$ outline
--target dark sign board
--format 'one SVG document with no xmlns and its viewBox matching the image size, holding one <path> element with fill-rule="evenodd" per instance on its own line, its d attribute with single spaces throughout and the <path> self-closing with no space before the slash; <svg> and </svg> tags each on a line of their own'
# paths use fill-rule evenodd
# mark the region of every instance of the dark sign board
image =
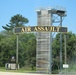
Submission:
<svg viewBox="0 0 76 75">
<path fill-rule="evenodd" d="M 67 27 L 54 26 L 26 26 L 28 27 L 24 26 L 26 27 L 20 27 L 14 28 L 14 33 L 18 33 L 29 32 L 67 32 Z"/>
</svg>

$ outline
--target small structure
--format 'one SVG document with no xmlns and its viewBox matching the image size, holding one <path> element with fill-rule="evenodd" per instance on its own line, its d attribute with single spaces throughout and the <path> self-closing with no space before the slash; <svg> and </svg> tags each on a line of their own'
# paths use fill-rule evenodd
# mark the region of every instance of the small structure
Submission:
<svg viewBox="0 0 76 75">
<path fill-rule="evenodd" d="M 11 61 L 10 63 L 6 63 L 5 66 L 6 70 L 15 70 L 16 69 L 16 65 L 15 58 L 16 57 L 12 56 Z M 18 68 L 19 70 L 19 66 L 18 64 Z"/>
</svg>

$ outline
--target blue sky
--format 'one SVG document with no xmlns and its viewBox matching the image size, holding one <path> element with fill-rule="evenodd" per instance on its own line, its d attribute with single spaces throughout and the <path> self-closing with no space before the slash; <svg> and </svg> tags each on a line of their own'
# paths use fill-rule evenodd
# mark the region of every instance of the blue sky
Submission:
<svg viewBox="0 0 76 75">
<path fill-rule="evenodd" d="M 76 27 L 75 29 L 76 25 L 75 27 L 76 23 L 76 19 L 75 21 L 76 15 L 76 7 L 75 9 L 76 5 L 76 0 L 0 0 L 0 31 L 4 30 L 3 29 L 2 26 L 4 26 L 10 22 L 8 21 L 12 18 L 11 17 L 17 14 L 20 14 L 29 19 L 29 23 L 26 25 L 34 26 L 32 25 L 37 25 L 37 17 L 36 10 L 42 8 L 40 7 L 45 8 L 47 8 L 53 6 L 54 7 L 58 6 L 65 7 L 67 12 L 67 16 L 64 18 L 63 23 L 63 27 L 68 27 L 68 31 L 73 31 L 71 32 L 76 33 Z"/>
</svg>

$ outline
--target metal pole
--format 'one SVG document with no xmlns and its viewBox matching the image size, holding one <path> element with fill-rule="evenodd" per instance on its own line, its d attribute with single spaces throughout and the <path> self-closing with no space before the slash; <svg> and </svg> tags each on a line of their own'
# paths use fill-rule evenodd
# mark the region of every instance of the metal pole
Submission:
<svg viewBox="0 0 76 75">
<path fill-rule="evenodd" d="M 48 74 L 52 74 L 52 32 L 50 32 L 50 73 Z M 51 27 L 52 25 L 52 17 L 53 15 L 51 13 Z"/>
<path fill-rule="evenodd" d="M 66 35 L 64 35 L 64 39 L 65 43 L 64 41 L 65 45 L 64 43 L 65 49 L 65 65 L 66 63 L 66 54 L 67 56 L 66 49 Z"/>
<path fill-rule="evenodd" d="M 19 38 L 18 37 L 19 35 L 17 33 L 17 41 L 16 45 L 17 43 L 16 48 L 16 70 L 18 70 L 18 42 Z"/>
<path fill-rule="evenodd" d="M 48 74 L 52 74 L 52 31 L 50 34 L 50 73 Z"/>
<path fill-rule="evenodd" d="M 66 60 L 67 60 L 66 55 L 67 57 L 66 48 L 66 33 L 64 36 L 64 44 L 65 56 L 65 65 L 67 63 Z M 65 69 L 65 75 L 66 75 L 66 67 Z"/>
<path fill-rule="evenodd" d="M 62 70 L 62 33 L 60 33 L 60 74 Z M 61 28 L 62 26 L 62 16 L 60 16 L 60 21 L 61 19 L 60 23 Z"/>
</svg>

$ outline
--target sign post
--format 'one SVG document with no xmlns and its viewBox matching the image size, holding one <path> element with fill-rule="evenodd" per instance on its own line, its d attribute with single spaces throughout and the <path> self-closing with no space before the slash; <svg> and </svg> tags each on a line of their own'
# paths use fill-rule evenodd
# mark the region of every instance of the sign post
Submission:
<svg viewBox="0 0 76 75">
<path fill-rule="evenodd" d="M 17 33 L 17 40 L 16 45 L 17 43 L 16 52 L 16 68 L 18 71 L 18 46 L 19 38 L 18 37 L 19 35 Z"/>
<path fill-rule="evenodd" d="M 23 27 L 18 27 L 14 28 L 14 33 L 17 34 L 17 44 L 16 57 L 16 69 L 18 69 L 18 36 L 20 33 L 31 32 L 60 32 L 67 33 L 67 27 L 55 26 L 27 26 Z"/>
<path fill-rule="evenodd" d="M 67 74 L 66 68 L 70 67 L 69 66 L 67 63 L 66 65 L 67 61 L 67 56 L 66 45 L 66 33 L 64 36 L 64 44 L 65 56 L 65 64 L 63 64 L 63 68 L 65 68 L 65 75 Z"/>
</svg>

